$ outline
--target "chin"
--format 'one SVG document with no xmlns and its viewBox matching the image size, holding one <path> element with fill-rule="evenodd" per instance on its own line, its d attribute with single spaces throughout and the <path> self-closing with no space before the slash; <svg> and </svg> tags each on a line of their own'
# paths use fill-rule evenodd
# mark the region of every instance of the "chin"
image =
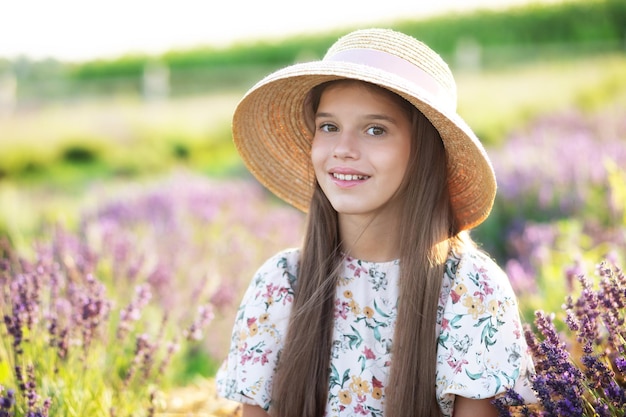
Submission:
<svg viewBox="0 0 626 417">
<path fill-rule="evenodd" d="M 366 210 L 363 205 L 347 204 L 334 204 L 330 203 L 338 214 L 347 215 L 364 215 L 372 212 L 370 210 Z"/>
</svg>

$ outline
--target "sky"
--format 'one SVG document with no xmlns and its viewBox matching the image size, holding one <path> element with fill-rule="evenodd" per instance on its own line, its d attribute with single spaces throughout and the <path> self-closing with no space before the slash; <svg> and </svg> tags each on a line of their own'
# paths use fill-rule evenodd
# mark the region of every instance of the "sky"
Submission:
<svg viewBox="0 0 626 417">
<path fill-rule="evenodd" d="M 202 46 L 227 46 L 233 42 L 274 38 L 347 27 L 383 25 L 401 18 L 422 18 L 436 14 L 480 8 L 493 8 L 532 3 L 542 3 L 554 0 L 310 0 L 305 2 L 297 0 L 57 0 L 0 0 L 0 57 L 11 58 L 25 56 L 35 59 L 53 58 L 68 61 L 82 61 L 100 58 L 112 58 L 131 53 L 159 54 L 169 50 Z"/>
</svg>

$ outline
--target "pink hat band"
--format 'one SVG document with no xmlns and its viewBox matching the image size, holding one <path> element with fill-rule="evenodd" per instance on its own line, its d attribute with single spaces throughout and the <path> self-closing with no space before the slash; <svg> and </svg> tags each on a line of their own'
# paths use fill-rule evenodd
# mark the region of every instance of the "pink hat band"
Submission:
<svg viewBox="0 0 626 417">
<path fill-rule="evenodd" d="M 450 95 L 450 90 L 441 85 L 428 73 L 414 64 L 398 56 L 379 50 L 361 48 L 359 49 L 347 49 L 324 57 L 323 61 L 344 62 L 354 64 L 363 65 L 390 73 L 399 77 L 405 80 L 409 80 L 429 94 L 440 106 L 444 106 L 450 111 L 456 111 L 456 98 Z"/>
</svg>

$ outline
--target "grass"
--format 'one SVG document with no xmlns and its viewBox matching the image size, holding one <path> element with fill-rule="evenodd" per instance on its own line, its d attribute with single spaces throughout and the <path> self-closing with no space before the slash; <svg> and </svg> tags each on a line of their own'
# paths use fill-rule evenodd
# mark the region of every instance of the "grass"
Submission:
<svg viewBox="0 0 626 417">
<path fill-rule="evenodd" d="M 471 71 L 462 72 L 457 75 L 459 102 L 458 110 L 485 144 L 496 145 L 502 143 L 507 132 L 523 126 L 530 120 L 541 114 L 553 112 L 560 109 L 576 107 L 589 111 L 597 110 L 607 103 L 619 103 L 626 106 L 626 54 L 612 54 L 575 60 L 540 62 L 522 65 L 515 67 L 481 72 Z"/>
<path fill-rule="evenodd" d="M 130 98 L 114 98 L 99 101 L 61 104 L 32 111 L 24 111 L 0 119 L 0 129 L 3 133 L 3 139 L 0 143 L 0 176 L 27 182 L 37 182 L 41 180 L 65 184 L 74 179 L 86 176 L 90 178 L 111 175 L 117 176 L 153 173 L 178 163 L 188 163 L 213 173 L 225 171 L 233 164 L 234 150 L 229 140 L 229 119 L 240 95 L 219 95 L 150 103 L 146 103 Z M 80 171 L 84 175 L 76 175 L 76 170 Z"/>
</svg>

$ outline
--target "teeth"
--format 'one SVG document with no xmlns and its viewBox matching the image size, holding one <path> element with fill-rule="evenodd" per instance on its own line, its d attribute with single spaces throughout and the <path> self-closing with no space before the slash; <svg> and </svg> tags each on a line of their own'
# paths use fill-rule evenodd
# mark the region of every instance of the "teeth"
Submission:
<svg viewBox="0 0 626 417">
<path fill-rule="evenodd" d="M 332 175 L 336 178 L 343 181 L 363 180 L 369 178 L 368 176 L 352 174 L 347 174 L 333 173 Z"/>
</svg>

